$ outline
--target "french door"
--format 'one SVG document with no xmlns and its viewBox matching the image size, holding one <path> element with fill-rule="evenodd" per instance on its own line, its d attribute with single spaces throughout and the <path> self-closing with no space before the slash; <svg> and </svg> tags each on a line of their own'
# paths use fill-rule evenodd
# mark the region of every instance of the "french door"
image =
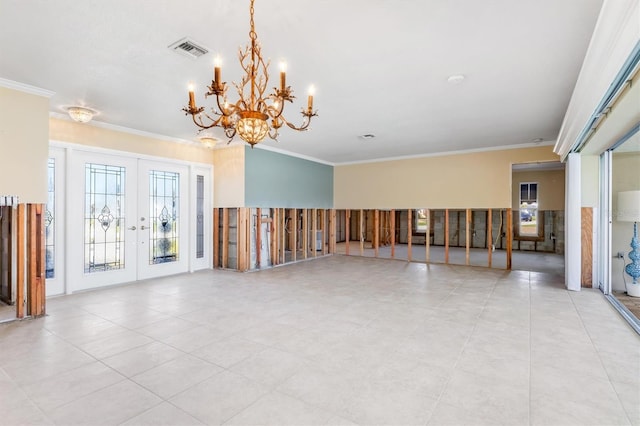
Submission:
<svg viewBox="0 0 640 426">
<path fill-rule="evenodd" d="M 211 168 L 204 168 L 203 174 L 192 174 L 192 167 L 182 164 L 76 150 L 67 150 L 66 247 L 66 293 L 143 279 L 185 272 L 198 268 L 209 267 L 209 261 L 196 262 L 192 254 L 199 251 L 193 246 L 197 241 L 202 246 L 210 245 L 210 240 L 200 241 L 194 232 L 201 229 L 203 238 L 209 234 L 210 224 L 205 232 L 203 226 L 190 226 L 190 222 L 204 221 L 204 206 L 210 204 L 210 193 L 205 192 L 203 183 L 199 187 L 197 181 L 206 182 L 210 191 Z M 190 181 L 196 179 L 195 188 L 202 188 L 200 200 L 190 190 Z"/>
<path fill-rule="evenodd" d="M 189 230 L 188 226 L 189 208 L 188 201 L 189 197 L 188 186 L 189 174 L 186 166 L 139 160 L 138 166 L 138 211 L 136 228 L 138 257 L 138 279 L 142 279 L 184 272 L 188 271 L 189 247 Z"/>
</svg>

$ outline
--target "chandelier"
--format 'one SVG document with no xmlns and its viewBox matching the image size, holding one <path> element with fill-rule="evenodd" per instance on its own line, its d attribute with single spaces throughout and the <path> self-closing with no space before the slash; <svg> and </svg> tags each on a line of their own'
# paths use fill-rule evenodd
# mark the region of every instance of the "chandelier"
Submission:
<svg viewBox="0 0 640 426">
<path fill-rule="evenodd" d="M 285 102 L 293 102 L 292 89 L 286 85 L 286 70 L 283 63 L 280 73 L 280 88 L 274 88 L 272 94 L 265 94 L 267 89 L 269 60 L 265 61 L 262 56 L 260 44 L 257 39 L 254 22 L 254 0 L 250 1 L 250 43 L 243 49 L 239 48 L 239 60 L 245 74 L 239 83 L 233 83 L 239 97 L 237 103 L 229 103 L 227 99 L 227 84 L 221 81 L 221 70 L 219 58 L 214 65 L 214 78 L 204 97 L 216 96 L 216 106 L 205 112 L 205 108 L 196 105 L 193 85 L 189 87 L 189 105 L 182 110 L 187 114 L 192 116 L 193 122 L 202 130 L 220 126 L 231 143 L 236 134 L 253 147 L 267 136 L 276 141 L 280 128 L 285 125 L 294 130 L 301 131 L 307 130 L 312 117 L 317 116 L 313 109 L 313 85 L 309 91 L 307 107 L 301 111 L 303 118 L 302 124 L 297 126 L 288 121 L 283 114 Z"/>
</svg>

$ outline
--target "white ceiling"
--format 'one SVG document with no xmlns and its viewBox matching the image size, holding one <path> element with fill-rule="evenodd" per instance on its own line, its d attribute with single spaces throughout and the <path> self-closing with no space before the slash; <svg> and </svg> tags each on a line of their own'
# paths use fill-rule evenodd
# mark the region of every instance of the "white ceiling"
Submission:
<svg viewBox="0 0 640 426">
<path fill-rule="evenodd" d="M 272 59 L 270 86 L 277 86 L 278 62 L 283 59 L 288 63 L 287 79 L 299 99 L 284 112 L 290 121 L 298 121 L 309 84 L 316 85 L 315 105 L 319 115 L 306 133 L 282 129 L 280 140 L 263 142 L 269 146 L 332 163 L 531 144 L 534 139 L 555 140 L 581 66 L 603 0 L 256 0 L 255 20 L 264 55 Z M 55 0 L 0 0 L 0 77 L 52 91 L 51 112 L 61 112 L 68 105 L 85 105 L 101 111 L 93 120 L 184 140 L 196 140 L 196 127 L 180 109 L 187 104 L 187 83 L 196 82 L 198 104 L 203 104 L 204 86 L 211 83 L 213 58 L 217 53 L 224 59 L 223 79 L 228 82 L 240 80 L 237 49 L 248 42 L 248 0 Z M 211 49 L 197 61 L 172 52 L 166 46 L 187 36 Z M 456 85 L 447 83 L 448 76 L 465 74 L 465 81 Z M 375 134 L 375 139 L 363 140 L 358 135 Z"/>
</svg>

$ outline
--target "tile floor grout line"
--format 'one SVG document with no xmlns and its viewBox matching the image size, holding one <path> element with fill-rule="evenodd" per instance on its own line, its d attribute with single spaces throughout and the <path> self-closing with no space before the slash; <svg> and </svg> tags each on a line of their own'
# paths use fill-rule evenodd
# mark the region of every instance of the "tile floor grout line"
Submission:
<svg viewBox="0 0 640 426">
<path fill-rule="evenodd" d="M 629 424 L 633 425 L 634 423 L 622 401 L 618 392 L 607 369 L 605 368 L 605 364 L 601 356 L 600 351 L 593 340 L 592 336 L 587 327 L 582 314 L 580 310 L 575 303 L 574 297 L 569 292 L 569 297 L 573 306 L 577 313 L 581 323 L 597 355 L 600 365 L 604 371 L 607 376 L 608 382 L 615 394 L 621 407 L 622 407 Z M 581 288 L 580 292 L 581 291 L 586 291 Z M 600 297 L 604 297 L 603 295 Z"/>
<path fill-rule="evenodd" d="M 471 338 L 474 334 L 478 326 L 478 322 L 477 320 L 482 314 L 485 310 L 488 302 L 491 296 L 494 292 L 497 284 L 498 278 L 494 278 L 494 282 L 489 296 L 484 302 L 482 309 L 479 314 L 471 331 L 467 337 L 460 351 L 452 368 L 451 369 L 451 373 L 448 378 L 436 400 L 434 407 L 427 420 L 424 426 L 428 426 L 433 416 L 433 414 L 441 402 L 442 397 L 445 393 L 453 377 L 454 371 L 458 364 Z M 453 292 L 461 285 L 457 285 L 452 291 Z"/>
</svg>

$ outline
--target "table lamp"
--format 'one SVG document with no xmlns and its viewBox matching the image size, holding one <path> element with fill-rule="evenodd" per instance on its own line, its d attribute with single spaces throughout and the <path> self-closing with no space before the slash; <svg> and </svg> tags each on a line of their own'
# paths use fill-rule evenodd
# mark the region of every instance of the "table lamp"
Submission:
<svg viewBox="0 0 640 426">
<path fill-rule="evenodd" d="M 617 217 L 617 221 L 628 222 L 634 222 L 633 235 L 630 245 L 632 249 L 629 253 L 630 263 L 625 266 L 625 270 L 633 279 L 632 285 L 626 287 L 628 296 L 640 297 L 640 284 L 637 282 L 640 277 L 640 242 L 638 238 L 637 226 L 637 222 L 640 222 L 640 190 L 634 191 L 625 191 L 617 193 L 618 197 L 617 208 L 618 212 Z"/>
</svg>

